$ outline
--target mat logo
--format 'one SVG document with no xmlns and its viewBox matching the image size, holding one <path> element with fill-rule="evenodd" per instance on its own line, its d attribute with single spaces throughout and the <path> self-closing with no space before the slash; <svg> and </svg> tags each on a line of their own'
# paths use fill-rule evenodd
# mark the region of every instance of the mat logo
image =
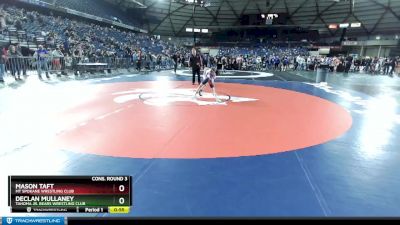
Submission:
<svg viewBox="0 0 400 225">
<path fill-rule="evenodd" d="M 114 98 L 114 102 L 121 104 L 131 101 L 140 100 L 144 102 L 145 104 L 155 106 L 164 106 L 168 105 L 172 103 L 185 102 L 190 103 L 188 102 L 194 103 L 200 106 L 221 105 L 226 105 L 230 102 L 236 103 L 245 102 L 257 101 L 259 99 L 241 97 L 231 96 L 226 94 L 218 93 L 219 102 L 217 102 L 213 94 L 206 92 L 202 92 L 202 96 L 195 97 L 195 89 L 185 89 L 156 88 L 152 89 L 136 89 L 132 90 L 113 93 L 113 95 L 119 95 Z"/>
<path fill-rule="evenodd" d="M 229 71 L 221 71 L 220 76 L 219 74 L 218 79 L 222 78 L 225 79 L 236 79 L 245 78 L 243 79 L 252 78 L 262 78 L 275 76 L 271 73 L 269 73 L 258 71 L 245 71 L 231 70 Z M 177 75 L 181 76 L 192 77 L 192 71 L 190 70 L 178 70 L 176 74 Z M 175 74 L 172 70 L 171 73 L 175 75 Z"/>
<path fill-rule="evenodd" d="M 13 218 L 7 218 L 6 220 L 7 224 L 12 224 L 13 220 Z"/>
</svg>

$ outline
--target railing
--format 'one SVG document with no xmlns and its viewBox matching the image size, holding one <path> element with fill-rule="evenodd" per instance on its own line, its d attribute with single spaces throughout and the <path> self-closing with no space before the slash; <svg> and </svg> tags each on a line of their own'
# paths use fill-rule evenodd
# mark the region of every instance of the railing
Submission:
<svg viewBox="0 0 400 225">
<path fill-rule="evenodd" d="M 129 58 L 107 57 L 93 57 L 89 58 L 85 57 L 58 57 L 54 56 L 44 57 L 25 57 L 20 56 L 16 57 L 7 57 L 5 64 L 5 70 L 11 74 L 9 75 L 16 76 L 25 75 L 34 73 L 40 76 L 43 74 L 51 74 L 49 73 L 60 75 L 67 75 L 72 73 L 76 75 L 81 75 L 91 73 L 102 73 L 125 69 L 123 72 L 146 71 L 173 69 L 174 65 L 173 60 L 169 58 L 165 58 L 161 61 L 144 59 L 140 61 Z"/>
</svg>

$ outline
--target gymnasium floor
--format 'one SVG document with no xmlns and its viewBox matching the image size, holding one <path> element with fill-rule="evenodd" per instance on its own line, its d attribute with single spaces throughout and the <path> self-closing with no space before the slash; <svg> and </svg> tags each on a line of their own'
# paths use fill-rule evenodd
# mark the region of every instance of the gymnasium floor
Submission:
<svg viewBox="0 0 400 225">
<path fill-rule="evenodd" d="M 278 72 L 245 78 L 257 73 L 233 73 L 218 80 L 217 91 L 225 101 L 216 105 L 209 92 L 198 100 L 191 98 L 195 87 L 191 85 L 191 78 L 184 74 L 176 75 L 168 71 L 80 80 L 68 79 L 41 82 L 32 75 L 22 84 L 12 83 L 0 90 L 0 215 L 8 216 L 6 178 L 10 175 L 133 175 L 133 208 L 128 216 L 153 217 L 189 217 L 312 216 L 323 217 L 346 216 L 400 216 L 400 210 L 400 116 L 400 78 L 354 74 L 337 74 L 329 75 L 327 84 L 314 84 L 315 74 L 306 72 Z"/>
</svg>

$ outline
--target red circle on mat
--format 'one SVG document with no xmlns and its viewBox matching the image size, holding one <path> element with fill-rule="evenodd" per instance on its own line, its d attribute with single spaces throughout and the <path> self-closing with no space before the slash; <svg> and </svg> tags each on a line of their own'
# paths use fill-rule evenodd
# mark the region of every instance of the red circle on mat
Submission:
<svg viewBox="0 0 400 225">
<path fill-rule="evenodd" d="M 118 157 L 147 158 L 209 158 L 251 156 L 269 154 L 295 150 L 323 143 L 336 138 L 343 134 L 351 127 L 352 121 L 351 115 L 341 106 L 321 98 L 289 90 L 262 86 L 228 83 L 217 83 L 217 92 L 228 93 L 232 96 L 258 99 L 257 101 L 239 102 L 230 102 L 226 105 L 199 105 L 189 102 L 172 103 L 162 106 L 147 105 L 141 99 L 129 100 L 123 103 L 116 103 L 114 99 L 119 96 L 137 93 L 139 89 L 150 89 L 154 90 L 196 88 L 186 82 L 170 81 L 150 81 L 148 82 L 134 82 L 103 84 L 94 86 L 99 91 L 92 100 L 63 113 L 63 117 L 71 121 L 71 128 L 57 135 L 55 142 L 58 148 L 100 155 Z M 207 86 L 206 92 L 210 91 Z"/>
</svg>

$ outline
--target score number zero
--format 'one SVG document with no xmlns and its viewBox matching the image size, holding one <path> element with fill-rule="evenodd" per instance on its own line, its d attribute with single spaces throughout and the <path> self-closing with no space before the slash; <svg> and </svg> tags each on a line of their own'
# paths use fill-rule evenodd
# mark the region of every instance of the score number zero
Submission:
<svg viewBox="0 0 400 225">
<path fill-rule="evenodd" d="M 92 176 L 92 181 L 121 181 L 128 181 L 128 177 L 124 176 L 118 177 L 104 177 L 94 176 L 93 178 Z M 124 192 L 125 190 L 125 186 L 120 184 L 118 188 L 119 192 Z M 121 197 L 118 201 L 120 205 L 123 205 L 125 202 L 125 198 Z"/>
<path fill-rule="evenodd" d="M 118 189 L 120 193 L 121 192 L 124 192 L 125 190 L 125 186 L 123 185 L 119 185 Z M 121 198 L 120 197 L 118 201 L 119 203 L 119 204 L 123 205 L 125 203 L 125 199 L 126 198 L 122 197 Z"/>
</svg>

